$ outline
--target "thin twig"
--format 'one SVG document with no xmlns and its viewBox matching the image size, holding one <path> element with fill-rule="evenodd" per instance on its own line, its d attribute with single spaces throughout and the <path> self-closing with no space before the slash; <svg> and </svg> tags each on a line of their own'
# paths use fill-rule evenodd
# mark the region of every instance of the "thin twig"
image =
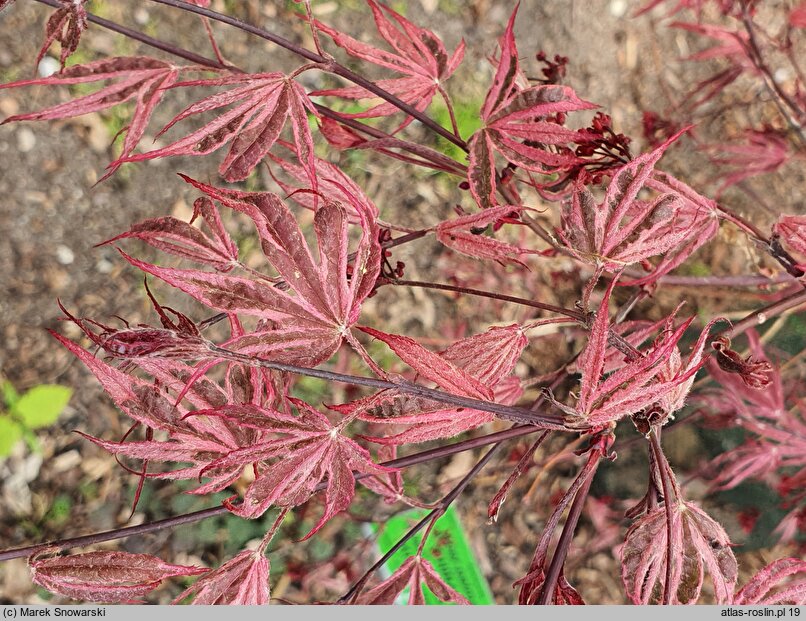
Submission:
<svg viewBox="0 0 806 621">
<path fill-rule="evenodd" d="M 592 454 L 590 459 L 596 460 L 590 469 L 586 479 L 582 486 L 576 493 L 567 518 L 557 544 L 542 587 L 540 595 L 536 603 L 540 605 L 549 605 L 553 600 L 553 594 L 564 565 L 573 537 L 594 477 L 601 459 L 601 454 Z"/>
<path fill-rule="evenodd" d="M 212 344 L 211 350 L 226 359 L 233 360 L 252 367 L 264 368 L 322 379 L 324 380 L 374 388 L 381 390 L 388 389 L 396 390 L 405 394 L 431 399 L 438 402 L 492 413 L 501 418 L 522 424 L 531 424 L 545 429 L 560 430 L 567 430 L 560 415 L 538 414 L 526 408 L 504 405 L 489 401 L 481 400 L 454 394 L 430 388 L 404 380 L 394 382 L 361 376 L 357 376 L 281 363 L 232 351 Z"/>
<path fill-rule="evenodd" d="M 428 523 L 432 524 L 444 514 L 447 509 L 473 479 L 489 461 L 502 442 L 498 442 L 493 446 L 487 452 L 461 480 L 455 487 L 438 502 L 436 507 L 432 510 L 399 539 L 392 548 L 367 570 L 364 574 L 337 602 L 341 603 L 350 603 L 357 597 L 372 574 L 390 558 L 410 539 Z"/>
</svg>

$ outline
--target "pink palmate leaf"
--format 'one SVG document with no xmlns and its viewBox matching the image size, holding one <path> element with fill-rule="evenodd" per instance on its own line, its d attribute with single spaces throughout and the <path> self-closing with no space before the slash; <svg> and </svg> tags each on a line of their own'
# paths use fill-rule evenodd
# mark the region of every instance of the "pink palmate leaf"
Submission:
<svg viewBox="0 0 806 621">
<path fill-rule="evenodd" d="M 666 249 L 661 255 L 650 274 L 642 278 L 628 281 L 621 281 L 621 286 L 633 286 L 653 282 L 663 275 L 668 273 L 680 265 L 702 246 L 712 240 L 719 230 L 719 220 L 716 202 L 701 195 L 686 184 L 665 172 L 655 170 L 645 185 L 662 195 L 675 195 L 678 200 L 678 208 L 675 214 L 674 228 L 684 233 L 673 246 Z"/>
<path fill-rule="evenodd" d="M 731 602 L 738 574 L 738 566 L 727 535 L 722 527 L 694 504 L 686 502 L 675 503 L 672 513 L 672 564 L 671 581 L 668 588 L 672 595 L 671 602 L 680 604 L 695 603 L 699 598 L 706 570 L 711 577 L 717 602 L 723 604 Z M 667 531 L 666 508 L 660 507 L 638 519 L 628 530 L 622 550 L 622 579 L 627 595 L 635 604 L 644 605 L 661 600 L 665 585 L 667 556 Z"/>
<path fill-rule="evenodd" d="M 514 324 L 506 327 L 495 327 L 481 333 L 456 342 L 443 352 L 434 353 L 406 337 L 387 334 L 368 328 L 362 330 L 386 343 L 413 369 L 424 378 L 434 382 L 443 389 L 460 395 L 510 404 L 517 400 L 521 393 L 519 382 L 510 375 L 528 341 L 520 326 Z M 389 444 L 413 443 L 453 436 L 491 421 L 494 417 L 489 413 L 463 408 L 452 407 L 421 398 L 408 396 L 392 388 L 336 409 L 345 414 L 358 413 L 360 418 L 377 423 L 409 426 L 406 430 L 390 436 L 369 438 L 374 442 Z M 514 380 L 518 385 L 514 388 L 509 380 Z"/>
<path fill-rule="evenodd" d="M 210 571 L 205 568 L 169 564 L 154 556 L 113 551 L 103 551 L 40 559 L 31 559 L 29 563 L 33 582 L 49 591 L 79 600 L 110 603 L 131 601 L 141 597 L 157 587 L 166 578 L 198 575 Z"/>
<path fill-rule="evenodd" d="M 303 88 L 288 76 L 277 72 L 230 76 L 221 79 L 197 80 L 173 84 L 171 88 L 206 86 L 232 86 L 229 90 L 209 96 L 188 106 L 160 131 L 160 136 L 177 123 L 192 116 L 232 106 L 198 129 L 165 147 L 144 153 L 121 157 L 113 165 L 170 156 L 188 156 L 208 154 L 231 142 L 230 150 L 219 168 L 219 173 L 228 181 L 244 180 L 266 155 L 278 139 L 286 123 L 290 118 L 297 154 L 315 187 L 314 152 L 313 142 L 308 123 L 308 113 L 319 116 Z"/>
<path fill-rule="evenodd" d="M 218 416 L 188 416 L 188 407 L 183 403 L 175 404 L 175 398 L 157 383 L 150 383 L 123 372 L 101 361 L 68 339 L 53 332 L 55 337 L 90 369 L 119 408 L 132 419 L 150 429 L 161 430 L 167 433 L 168 438 L 164 440 L 149 438 L 139 441 L 108 441 L 78 433 L 113 454 L 138 460 L 190 464 L 178 469 L 165 472 L 149 473 L 149 477 L 165 479 L 198 479 L 210 462 L 240 447 L 247 446 L 264 437 Z M 177 392 L 183 389 L 186 380 L 193 369 L 172 358 L 142 357 L 134 360 L 140 366 Z M 188 400 L 198 408 L 226 408 L 228 395 L 206 379 L 200 379 L 187 393 Z M 195 489 L 193 493 L 201 494 L 222 489 L 241 476 L 242 468 L 235 467 L 227 471 L 220 470 L 213 479 Z M 260 410 L 267 420 L 272 420 L 273 411 Z"/>
<path fill-rule="evenodd" d="M 783 558 L 775 561 L 758 571 L 741 590 L 737 592 L 731 603 L 735 605 L 806 605 L 806 561 L 794 558 Z"/>
<path fill-rule="evenodd" d="M 476 258 L 494 260 L 502 264 L 516 264 L 526 267 L 521 258 L 529 254 L 538 254 L 538 251 L 518 246 L 489 237 L 483 234 L 483 230 L 491 224 L 521 211 L 521 207 L 501 206 L 484 210 L 478 213 L 465 215 L 453 220 L 441 222 L 436 228 L 436 238 L 446 246 L 463 254 Z"/>
<path fill-rule="evenodd" d="M 714 318 L 703 329 L 698 339 L 692 347 L 688 357 L 684 362 L 680 351 L 676 346 L 668 358 L 663 364 L 664 368 L 659 375 L 660 381 L 670 381 L 674 378 L 686 375 L 688 379 L 675 385 L 660 397 L 658 404 L 662 412 L 668 417 L 683 408 L 694 383 L 696 370 L 700 369 L 705 364 L 704 352 L 710 331 L 715 323 L 728 320 L 721 318 Z"/>
<path fill-rule="evenodd" d="M 395 603 L 396 599 L 405 588 L 409 588 L 408 605 L 425 605 L 423 588 L 424 583 L 440 601 L 463 605 L 469 605 L 469 601 L 462 595 L 447 585 L 428 561 L 419 556 L 414 556 L 408 558 L 391 576 L 378 585 L 362 594 L 357 598 L 356 603 L 362 605 L 389 605 Z"/>
<path fill-rule="evenodd" d="M 244 550 L 221 566 L 203 576 L 176 598 L 173 603 L 178 603 L 191 596 L 193 605 L 267 605 L 270 600 L 270 587 L 269 580 L 270 562 L 262 551 Z"/>
<path fill-rule="evenodd" d="M 213 267 L 218 271 L 227 272 L 233 269 L 238 263 L 238 248 L 224 228 L 218 211 L 212 201 L 207 197 L 201 197 L 195 201 L 193 218 L 189 224 L 173 217 L 166 217 L 151 219 L 135 225 L 128 231 L 106 241 L 99 245 L 110 244 L 122 239 L 133 238 L 139 239 L 164 252 Z M 212 233 L 212 238 L 191 223 L 200 215 Z"/>
<path fill-rule="evenodd" d="M 663 375 L 667 360 L 676 349 L 676 345 L 693 320 L 689 319 L 676 328 L 672 327 L 674 314 L 667 319 L 667 327 L 649 349 L 635 353 L 633 358 L 620 368 L 606 377 L 603 376 L 607 355 L 610 326 L 608 315 L 609 300 L 617 279 L 610 283 L 591 327 L 587 345 L 580 355 L 578 363 L 582 375 L 579 396 L 575 407 L 570 407 L 551 400 L 558 407 L 568 416 L 568 424 L 582 428 L 594 428 L 636 413 L 667 397 L 679 386 L 691 378 L 704 363 L 698 356 L 683 368 L 679 369 L 668 378 Z M 701 352 L 702 344 L 697 345 Z"/>
<path fill-rule="evenodd" d="M 782 215 L 774 226 L 773 231 L 784 243 L 787 247 L 796 252 L 803 259 L 799 265 L 802 268 L 806 268 L 806 216 L 796 216 Z"/>
<path fill-rule="evenodd" d="M 711 0 L 675 0 L 675 5 L 669 9 L 666 16 L 672 16 L 685 9 L 689 9 L 696 14 L 701 19 L 704 9 L 714 3 L 722 15 L 728 15 L 732 14 L 740 3 L 735 0 L 716 0 L 716 3 Z M 642 15 L 658 6 L 667 2 L 667 0 L 651 0 L 639 9 L 635 14 L 636 17 Z"/>
<path fill-rule="evenodd" d="M 53 43 L 57 41 L 61 44 L 60 61 L 63 69 L 69 56 L 76 51 L 82 34 L 87 27 L 87 14 L 85 6 L 86 0 L 57 0 L 60 6 L 51 15 L 46 25 L 44 42 L 38 54 L 35 62 L 37 66 Z"/>
<path fill-rule="evenodd" d="M 679 264 L 700 245 L 689 236 L 699 233 L 704 234 L 706 240 L 715 233 L 716 222 L 712 210 L 693 202 L 694 196 L 684 197 L 683 193 L 690 189 L 667 176 L 661 181 L 651 181 L 655 166 L 665 151 L 683 132 L 679 132 L 656 149 L 637 158 L 623 167 L 613 176 L 602 201 L 598 203 L 588 188 L 583 183 L 578 183 L 569 202 L 564 207 L 562 214 L 562 227 L 557 233 L 572 253 L 581 260 L 608 270 L 616 271 L 627 265 L 643 261 L 657 255 L 666 255 L 660 270 L 653 273 L 654 278 Z M 655 199 L 648 201 L 640 200 L 638 196 L 643 187 L 654 187 L 662 193 Z"/>
<path fill-rule="evenodd" d="M 314 163 L 319 191 L 330 200 L 340 202 L 347 209 L 351 224 L 360 224 L 367 216 L 378 217 L 378 209 L 358 184 L 336 166 L 315 156 Z M 276 182 L 294 201 L 308 209 L 315 210 L 320 199 L 317 195 L 297 190 L 310 188 L 310 180 L 303 166 L 270 153 L 269 157 L 274 164 L 296 182 L 295 186 L 273 175 Z M 291 145 L 282 141 L 277 142 L 291 151 Z"/>
<path fill-rule="evenodd" d="M 450 57 L 443 43 L 433 32 L 417 26 L 387 6 L 372 0 L 367 0 L 372 11 L 378 33 L 396 51 L 390 52 L 359 41 L 316 20 L 317 29 L 331 37 L 335 43 L 350 55 L 402 74 L 406 77 L 378 80 L 377 85 L 396 96 L 419 111 L 424 111 L 438 92 L 443 93 L 443 85 L 462 61 L 465 47 L 463 40 Z M 360 86 L 315 91 L 310 95 L 335 96 L 350 99 L 368 99 L 376 96 Z M 363 112 L 344 115 L 353 118 L 369 118 L 387 116 L 397 113 L 399 109 L 391 103 L 383 102 Z M 413 119 L 409 116 L 398 129 L 407 126 Z"/>
<path fill-rule="evenodd" d="M 51 86 L 95 83 L 112 80 L 115 81 L 90 94 L 81 96 L 67 102 L 54 105 L 35 112 L 19 114 L 7 118 L 4 123 L 15 121 L 63 119 L 108 109 L 131 100 L 136 102 L 126 133 L 121 152 L 121 158 L 128 156 L 140 141 L 155 109 L 162 99 L 166 89 L 174 85 L 180 73 L 192 71 L 210 71 L 210 68 L 194 66 L 177 66 L 167 62 L 147 57 L 113 57 L 101 60 L 69 67 L 58 74 L 45 78 L 18 81 L 0 85 L 0 89 L 36 85 Z M 118 165 L 112 164 L 111 169 L 104 178 L 113 173 Z"/>
<path fill-rule="evenodd" d="M 371 293 L 380 270 L 381 251 L 378 241 L 378 228 L 372 213 L 357 199 L 350 204 L 361 217 L 361 235 L 351 264 L 348 260 L 349 226 L 346 209 L 339 203 L 324 200 L 315 213 L 314 223 L 319 253 L 317 264 L 294 217 L 280 198 L 271 193 L 250 193 L 213 187 L 184 177 L 189 182 L 223 205 L 245 213 L 255 222 L 265 257 L 279 275 L 294 291 L 295 295 L 280 289 L 263 279 L 161 267 L 145 263 L 124 255 L 135 266 L 158 277 L 210 307 L 229 313 L 242 313 L 274 322 L 274 326 L 235 337 L 225 345 L 244 354 L 268 357 L 276 361 L 314 366 L 329 358 L 339 347 L 349 329 L 359 317 L 362 302 Z"/>
<path fill-rule="evenodd" d="M 299 416 L 275 412 L 262 420 L 255 417 L 246 417 L 243 411 L 209 411 L 206 415 L 222 416 L 241 424 L 283 434 L 283 438 L 254 443 L 250 446 L 235 450 L 211 462 L 204 472 L 217 480 L 219 472 L 225 473 L 252 464 L 257 464 L 257 478 L 249 485 L 241 504 L 226 503 L 230 510 L 241 517 L 255 518 L 260 516 L 273 505 L 292 507 L 306 502 L 316 490 L 318 485 L 326 479 L 325 512 L 305 538 L 312 536 L 333 516 L 348 507 L 355 493 L 355 472 L 369 476 L 390 474 L 394 469 L 376 465 L 367 450 L 342 434 L 343 425 L 333 426 L 327 418 L 303 402 L 292 398 L 291 402 L 298 408 Z"/>
<path fill-rule="evenodd" d="M 724 179 L 716 194 L 717 199 L 729 187 L 751 177 L 776 171 L 793 157 L 789 142 L 784 134 L 769 128 L 761 130 L 746 130 L 743 142 L 738 143 L 707 145 L 706 149 L 712 154 L 711 159 L 715 164 L 727 167 L 728 171 L 723 175 Z"/>
<path fill-rule="evenodd" d="M 586 132 L 565 128 L 560 121 L 567 112 L 596 108 L 594 104 L 579 99 L 571 88 L 558 85 L 541 85 L 525 88 L 519 86 L 520 71 L 514 33 L 514 24 L 517 11 L 516 5 L 500 43 L 501 55 L 493 81 L 481 110 L 484 126 L 468 140 L 469 152 L 468 180 L 471 192 L 480 208 L 490 208 L 497 203 L 495 195 L 498 185 L 495 158 L 496 152 L 518 167 L 541 173 L 551 173 L 572 167 L 585 161 L 575 155 L 566 145 L 589 138 Z"/>
</svg>

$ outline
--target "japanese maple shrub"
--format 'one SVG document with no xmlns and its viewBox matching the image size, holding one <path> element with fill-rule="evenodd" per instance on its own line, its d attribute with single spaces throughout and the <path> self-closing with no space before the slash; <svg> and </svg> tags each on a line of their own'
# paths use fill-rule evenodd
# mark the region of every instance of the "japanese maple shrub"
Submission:
<svg viewBox="0 0 806 621">
<path fill-rule="evenodd" d="M 308 0 L 299 6 L 312 35 L 312 50 L 210 8 L 208 1 L 153 0 L 183 12 L 183 20 L 201 16 L 215 52 L 213 58 L 98 17 L 78 0 L 40 0 L 53 8 L 37 61 L 59 42 L 60 72 L 1 85 L 2 89 L 83 85 L 80 95 L 38 110 L 25 110 L 4 123 L 69 118 L 130 103 L 131 116 L 116 159 L 102 178 L 116 174 L 124 164 L 174 156 L 217 156 L 221 181 L 201 180 L 182 174 L 197 194 L 189 222 L 167 215 L 137 224 L 108 241 L 123 260 L 210 310 L 197 318 L 163 305 L 146 285 L 158 323 L 114 328 L 61 307 L 87 338 L 84 346 L 54 331 L 55 338 L 94 374 L 132 428 L 122 439 L 83 436 L 112 454 L 138 482 L 134 503 L 150 479 L 190 482 L 190 494 L 209 495 L 239 489 L 219 506 L 194 514 L 0 553 L 0 560 L 28 556 L 32 580 L 49 591 L 82 601 L 130 602 L 145 595 L 171 577 L 199 576 L 176 600 L 200 604 L 264 604 L 270 601 L 269 556 L 289 513 L 316 513 L 306 540 L 357 501 L 357 484 L 398 508 L 417 506 L 431 510 L 399 543 L 418 536 L 419 550 L 383 581 L 374 574 L 392 553 L 361 569 L 340 603 L 392 603 L 407 586 L 410 604 L 424 602 L 424 586 L 444 602 L 469 603 L 443 579 L 422 554 L 433 525 L 508 440 L 532 436 L 489 506 L 490 529 L 509 510 L 520 510 L 514 486 L 548 445 L 575 467 L 563 490 L 542 508 L 543 530 L 532 535 L 535 551 L 526 573 L 516 584 L 520 604 L 582 603 L 584 597 L 564 574 L 573 535 L 586 510 L 602 533 L 616 526 L 624 591 L 630 602 L 696 603 L 707 586 L 711 602 L 741 604 L 805 603 L 806 561 L 776 559 L 744 584 L 727 531 L 686 494 L 686 487 L 668 464 L 660 431 L 694 399 L 711 424 L 745 429 L 745 443 L 717 457 L 710 465 L 713 489 L 730 489 L 749 477 L 775 479 L 790 511 L 777 529 L 783 541 L 798 541 L 806 499 L 806 423 L 803 408 L 751 327 L 805 304 L 806 219 L 784 212 L 768 233 L 661 169 L 662 156 L 686 139 L 687 126 L 668 122 L 648 152 L 635 154 L 607 115 L 564 83 L 568 58 L 537 55 L 543 66 L 540 79 L 524 68 L 514 34 L 516 3 L 492 54 L 493 76 L 476 114 L 480 128 L 464 136 L 452 102 L 450 80 L 463 61 L 465 44 L 450 49 L 434 33 L 375 0 L 366 0 L 379 36 L 368 43 L 315 19 Z M 670 273 L 715 238 L 724 220 L 738 227 L 768 253 L 779 274 L 689 278 L 688 284 L 772 288 L 771 302 L 735 322 L 716 316 L 700 321 L 680 307 L 662 315 L 637 309 L 678 277 Z M 388 327 L 362 324 L 362 304 L 397 287 L 444 291 L 522 308 L 521 319 L 467 336 L 458 331 L 437 350 Z M 256 548 L 241 551 L 215 569 L 176 565 L 147 554 L 66 551 L 228 512 L 249 520 L 270 513 L 272 524 Z M 379 165 L 394 159 L 451 178 L 466 193 L 455 211 L 430 207 L 431 226 L 414 229 L 405 222 L 387 223 L 370 196 L 334 162 L 317 154 L 359 150 Z M 631 522 L 624 536 L 619 523 L 604 524 L 603 503 L 589 495 L 603 460 L 615 460 L 618 427 L 635 426 L 647 451 L 646 493 L 625 514 Z M 226 60 L 212 34 L 211 21 L 255 35 L 297 54 L 302 64 L 293 73 L 248 73 Z M 404 485 L 405 468 L 460 452 L 485 447 L 485 453 L 442 499 Z M 161 51 L 158 55 L 109 57 L 69 64 L 91 22 Z M 441 244 L 455 270 L 435 269 L 431 281 L 404 279 L 406 266 L 394 254 L 404 244 Z M 569 308 L 543 301 L 535 273 L 558 261 L 575 263 L 574 303 Z M 154 113 L 178 92 L 210 92 L 175 115 L 157 134 L 165 145 L 150 150 L 144 138 Z M 576 353 L 548 374 L 531 365 L 550 333 L 576 338 Z M 234 212 L 248 219 L 263 253 L 263 266 L 245 262 L 228 229 Z M 353 387 L 341 402 L 307 403 L 297 389 L 299 376 Z M 781 131 L 793 148 L 802 148 L 803 90 L 787 95 L 800 110 L 783 102 L 788 123 Z M 130 240 L 142 240 L 182 267 L 153 264 L 130 255 Z M 739 35 L 730 36 L 731 56 L 753 66 L 754 45 Z M 750 21 L 753 4 L 747 0 L 717 2 L 727 12 Z M 299 77 L 313 71 L 328 76 L 334 87 L 308 91 Z M 256 169 L 267 166 L 280 192 L 255 191 Z M 497 273 L 512 289 L 494 291 L 473 286 L 484 282 L 478 271 Z M 383 76 L 373 82 L 334 57 L 346 53 L 352 65 Z M 730 341 L 747 333 L 750 353 L 740 353 Z M 370 342 L 381 341 L 402 364 L 393 364 Z M 442 105 L 447 111 L 446 124 L 437 123 L 428 111 Z M 790 13 L 790 25 L 803 27 L 804 6 Z"/>
</svg>

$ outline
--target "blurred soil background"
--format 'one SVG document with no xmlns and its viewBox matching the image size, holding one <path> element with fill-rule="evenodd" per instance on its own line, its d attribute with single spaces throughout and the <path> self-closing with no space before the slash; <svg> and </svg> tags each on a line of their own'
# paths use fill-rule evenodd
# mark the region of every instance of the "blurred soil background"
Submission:
<svg viewBox="0 0 806 621">
<path fill-rule="evenodd" d="M 0 460 L 0 549 L 100 531 L 204 508 L 221 500 L 178 494 L 175 484 L 149 481 L 134 515 L 129 518 L 136 480 L 103 451 L 71 432 L 75 429 L 106 439 L 120 439 L 128 425 L 88 371 L 46 333 L 49 328 L 78 339 L 76 327 L 60 321 L 57 298 L 74 314 L 118 326 L 117 315 L 132 324 L 157 322 L 143 289 L 142 274 L 127 264 L 111 246 L 94 247 L 144 219 L 168 215 L 189 219 L 196 193 L 175 175 L 179 171 L 215 184 L 223 151 L 204 158 L 177 158 L 125 166 L 109 180 L 94 185 L 118 150 L 113 137 L 125 125 L 126 113 L 114 111 L 55 122 L 12 124 L 0 127 L 0 376 L 21 392 L 41 384 L 60 384 L 74 389 L 69 405 L 56 424 L 38 433 L 37 450 L 20 441 L 10 456 Z M 634 19 L 639 3 L 623 0 L 549 2 L 522 0 L 515 29 L 526 74 L 538 75 L 537 50 L 570 57 L 566 83 L 612 116 L 615 130 L 635 138 L 633 154 L 643 152 L 642 112 L 671 110 L 719 64 L 682 62 L 704 42 L 663 24 L 664 7 Z M 497 524 L 486 524 L 486 505 L 530 442 L 509 442 L 457 503 L 475 552 L 499 603 L 513 603 L 517 593 L 510 584 L 525 574 L 548 506 L 575 474 L 575 462 L 558 463 L 550 476 L 536 468 L 513 489 Z M 474 118 L 493 75 L 489 63 L 514 3 L 494 0 L 411 0 L 390 5 L 440 35 L 451 52 L 463 36 L 468 50 L 462 67 L 449 83 L 465 138 L 477 127 Z M 290 601 L 310 601 L 337 597 L 361 571 L 355 553 L 374 554 L 360 527 L 337 518 L 309 542 L 297 544 L 310 517 L 301 516 L 279 535 L 272 551 L 272 596 Z M 568 259 L 530 261 L 531 271 L 483 265 L 450 255 L 429 240 L 396 249 L 393 259 L 405 261 L 407 278 L 447 280 L 573 306 L 584 274 Z M 428 226 L 450 213 L 455 203 L 471 204 L 454 179 L 409 167 L 371 153 L 340 154 L 321 147 L 320 154 L 344 166 L 380 208 L 382 219 L 412 227 Z M 421 338 L 435 348 L 491 325 L 530 318 L 523 310 L 475 299 L 462 300 L 416 290 L 382 291 L 366 304 L 362 323 Z M 221 518 L 110 544 L 129 551 L 154 553 L 173 563 L 217 565 L 262 535 L 269 522 Z M 629 521 L 609 530 L 586 518 L 571 554 L 569 579 L 591 603 L 622 603 L 623 597 L 615 554 Z M 0 83 L 31 77 L 49 8 L 30 0 L 20 0 L 0 15 Z M 193 17 L 152 3 L 89 2 L 91 11 L 206 55 L 212 55 L 202 24 Z M 804 171 L 792 165 L 774 176 L 754 179 L 723 197 L 736 210 L 766 230 L 780 212 L 803 213 Z M 645 492 L 646 453 L 643 444 L 632 444 L 601 471 L 593 492 L 614 501 L 589 507 L 605 524 L 619 515 Z M 708 495 L 701 479 L 691 478 L 686 492 L 726 525 L 740 555 L 743 579 L 768 560 L 796 552 L 775 547 L 771 533 L 742 530 L 739 509 L 723 496 Z M 668 287 L 637 309 L 639 316 L 658 319 L 686 299 L 685 314 L 741 316 L 764 302 L 756 292 L 708 289 L 693 292 Z M 717 240 L 699 253 L 682 274 L 753 274 L 774 266 L 733 227 L 724 225 Z M 728 142 L 767 104 L 758 81 L 730 91 L 744 102 L 714 101 L 713 113 L 696 131 L 702 141 Z M 266 42 L 214 24 L 218 42 L 228 60 L 250 71 L 294 71 L 300 60 Z M 312 47 L 308 28 L 294 16 L 293 3 L 276 0 L 213 1 L 213 7 Z M 665 158 L 663 167 L 707 195 L 719 186 L 719 174 L 692 140 L 685 139 Z M 550 372 L 582 346 L 578 333 L 544 334 L 526 351 L 520 370 L 533 375 Z M 682 425 L 664 437 L 671 461 L 692 475 L 719 447 L 692 426 Z M 476 452 L 409 471 L 406 478 L 435 501 L 475 463 Z M 318 18 L 354 36 L 377 41 L 366 6 L 357 0 L 313 2 Z M 91 25 L 75 58 L 80 62 L 111 55 L 163 55 Z M 0 603 L 39 603 L 51 597 L 30 584 L 24 560 L 0 564 Z M 33 110 L 68 99 L 67 88 L 0 89 L 0 117 Z M 774 326 L 781 359 L 802 349 L 804 324 L 793 317 Z M 148 146 L 155 132 L 191 100 L 186 92 L 166 96 L 141 145 Z M 244 222 L 228 219 L 245 261 L 260 264 L 261 253 Z M 205 314 L 164 285 L 151 283 L 158 299 L 200 320 Z M 311 90 L 337 84 L 315 72 L 307 72 L 301 80 Z M 149 247 L 134 242 L 125 247 L 147 261 L 166 261 Z M 247 182 L 250 189 L 276 189 L 263 169 Z M 167 603 L 181 587 L 169 584 L 148 599 Z M 544 460 L 569 439 L 556 437 L 536 459 Z M 764 16 L 772 26 L 785 15 L 774 2 Z M 314 382 L 303 387 L 329 403 L 336 400 Z M 416 122 L 406 132 L 414 140 L 432 141 Z M 557 224 L 556 206 L 541 214 L 547 225 Z M 435 104 L 430 113 L 447 122 L 446 111 Z"/>
</svg>

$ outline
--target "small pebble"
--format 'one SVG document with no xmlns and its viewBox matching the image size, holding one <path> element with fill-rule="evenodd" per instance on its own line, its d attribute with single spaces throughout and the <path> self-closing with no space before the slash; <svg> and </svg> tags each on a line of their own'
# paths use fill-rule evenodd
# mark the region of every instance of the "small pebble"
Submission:
<svg viewBox="0 0 806 621">
<path fill-rule="evenodd" d="M 149 12 L 145 8 L 140 7 L 135 11 L 134 16 L 135 21 L 138 25 L 143 26 L 147 24 L 150 18 Z"/>
<path fill-rule="evenodd" d="M 96 262 L 96 271 L 103 274 L 107 274 L 111 273 L 114 267 L 113 263 L 106 259 L 101 259 Z"/>
<path fill-rule="evenodd" d="M 25 153 L 29 152 L 36 146 L 36 137 L 33 132 L 33 131 L 26 127 L 23 127 L 17 131 L 16 135 L 17 137 L 17 147 L 20 152 Z"/>
<path fill-rule="evenodd" d="M 611 15 L 616 18 L 622 17 L 626 14 L 628 7 L 626 0 L 611 0 L 609 7 L 609 11 Z"/>
<path fill-rule="evenodd" d="M 38 73 L 40 77 L 48 77 L 58 72 L 61 67 L 60 62 L 56 59 L 46 55 L 39 63 L 38 68 Z"/>
<path fill-rule="evenodd" d="M 64 245 L 58 245 L 56 248 L 56 255 L 58 262 L 63 265 L 67 265 L 72 264 L 75 258 L 74 252 L 68 247 Z"/>
</svg>

